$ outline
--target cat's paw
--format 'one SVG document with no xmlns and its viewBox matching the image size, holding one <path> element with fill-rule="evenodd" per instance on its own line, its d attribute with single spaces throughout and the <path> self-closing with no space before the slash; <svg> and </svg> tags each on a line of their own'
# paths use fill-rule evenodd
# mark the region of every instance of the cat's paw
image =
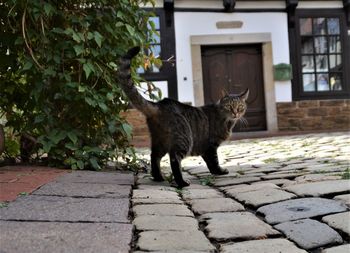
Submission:
<svg viewBox="0 0 350 253">
<path fill-rule="evenodd" d="M 162 175 L 156 175 L 158 176 L 152 175 L 153 179 L 153 181 L 157 182 L 161 182 L 165 181 L 165 180 Z"/>
<path fill-rule="evenodd" d="M 183 180 L 179 182 L 175 182 L 177 183 L 177 188 L 181 188 L 186 187 L 190 185 L 190 181 L 188 180 Z"/>
<path fill-rule="evenodd" d="M 229 171 L 228 170 L 223 168 L 218 168 L 220 169 L 211 172 L 212 174 L 217 175 L 224 175 L 229 174 Z"/>
</svg>

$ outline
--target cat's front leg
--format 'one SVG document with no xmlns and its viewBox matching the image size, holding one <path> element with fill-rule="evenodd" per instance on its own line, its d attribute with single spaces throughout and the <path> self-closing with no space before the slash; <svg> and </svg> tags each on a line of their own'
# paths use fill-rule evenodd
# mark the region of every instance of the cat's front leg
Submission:
<svg viewBox="0 0 350 253">
<path fill-rule="evenodd" d="M 227 174 L 230 172 L 226 169 L 224 169 L 220 167 L 218 159 L 217 151 L 217 147 L 211 146 L 206 151 L 202 156 L 202 157 L 206 163 L 208 168 L 211 173 L 211 174 L 218 175 L 222 175 Z"/>
</svg>

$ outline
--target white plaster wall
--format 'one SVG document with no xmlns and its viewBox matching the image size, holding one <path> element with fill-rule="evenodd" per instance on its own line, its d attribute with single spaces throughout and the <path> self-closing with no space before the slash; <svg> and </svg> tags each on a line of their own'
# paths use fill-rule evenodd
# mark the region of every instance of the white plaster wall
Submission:
<svg viewBox="0 0 350 253">
<path fill-rule="evenodd" d="M 157 88 L 161 90 L 162 96 L 161 98 L 167 98 L 168 96 L 168 82 L 166 81 L 152 81 L 152 82 Z M 137 87 L 139 92 L 142 96 L 148 100 L 154 101 L 155 100 L 151 99 L 147 92 L 148 86 L 146 82 L 141 82 L 140 85 L 142 87 Z M 158 93 L 156 92 L 153 94 L 158 95 Z"/>
<path fill-rule="evenodd" d="M 174 4 L 176 9 L 177 8 L 202 8 L 223 9 L 223 3 L 222 1 L 214 0 L 175 0 Z M 236 10 L 243 9 L 253 9 L 260 8 L 264 9 L 271 8 L 285 8 L 286 4 L 285 5 L 285 0 L 275 1 L 249 1 L 245 0 L 243 1 L 237 1 L 235 7 Z"/>
<path fill-rule="evenodd" d="M 191 51 L 190 36 L 197 35 L 232 34 L 257 33 L 270 33 L 272 38 L 273 64 L 284 63 L 290 63 L 289 54 L 289 48 L 287 18 L 286 13 L 224 13 L 190 12 L 174 12 L 175 26 L 176 47 L 177 63 L 178 93 L 180 102 L 192 102 L 194 105 L 194 99 L 192 81 L 192 72 Z M 292 101 L 291 90 L 291 81 L 284 82 L 275 82 L 276 102 L 285 101 Z M 236 29 L 217 29 L 215 23 L 219 21 L 243 21 L 243 27 Z"/>
</svg>

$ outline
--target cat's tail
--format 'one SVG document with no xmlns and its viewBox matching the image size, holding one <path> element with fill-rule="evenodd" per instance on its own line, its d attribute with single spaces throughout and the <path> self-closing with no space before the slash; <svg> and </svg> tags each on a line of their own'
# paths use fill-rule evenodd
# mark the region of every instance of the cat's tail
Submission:
<svg viewBox="0 0 350 253">
<path fill-rule="evenodd" d="M 155 103 L 147 100 L 140 94 L 135 86 L 131 77 L 131 71 L 130 67 L 132 58 L 133 58 L 140 52 L 140 47 L 134 47 L 127 52 L 120 60 L 120 64 L 118 74 L 118 80 L 121 87 L 124 92 L 130 100 L 133 106 L 144 114 L 149 117 L 158 113 L 158 108 Z"/>
</svg>

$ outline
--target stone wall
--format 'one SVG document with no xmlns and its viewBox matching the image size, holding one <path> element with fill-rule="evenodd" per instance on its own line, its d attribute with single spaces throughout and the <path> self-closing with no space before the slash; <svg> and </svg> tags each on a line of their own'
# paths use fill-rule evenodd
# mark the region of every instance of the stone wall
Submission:
<svg viewBox="0 0 350 253">
<path fill-rule="evenodd" d="M 350 99 L 342 99 L 340 100 L 309 100 L 277 103 L 278 125 L 280 131 L 297 131 L 342 130 L 350 130 Z"/>
</svg>

